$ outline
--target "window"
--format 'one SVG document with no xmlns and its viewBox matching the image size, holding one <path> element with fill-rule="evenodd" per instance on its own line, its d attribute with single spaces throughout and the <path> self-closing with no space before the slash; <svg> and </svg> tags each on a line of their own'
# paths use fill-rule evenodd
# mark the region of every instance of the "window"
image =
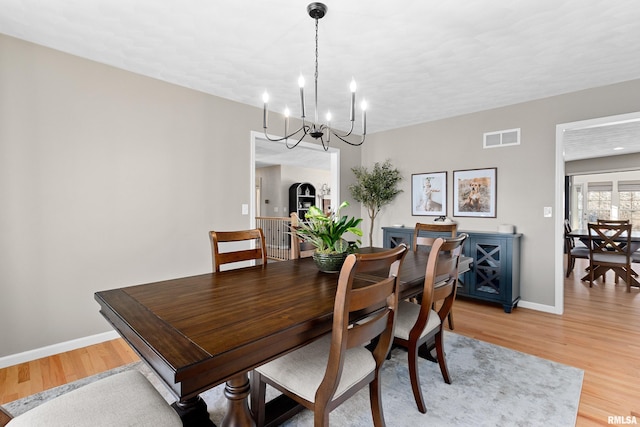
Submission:
<svg viewBox="0 0 640 427">
<path fill-rule="evenodd" d="M 640 229 L 640 181 L 618 181 L 619 205 L 619 219 L 629 219 L 632 224 L 634 230 Z"/>
<path fill-rule="evenodd" d="M 589 182 L 587 186 L 588 187 L 587 196 L 587 206 L 588 222 L 596 222 L 597 219 L 611 219 L 612 199 L 613 182 L 609 181 L 610 182 Z"/>
</svg>

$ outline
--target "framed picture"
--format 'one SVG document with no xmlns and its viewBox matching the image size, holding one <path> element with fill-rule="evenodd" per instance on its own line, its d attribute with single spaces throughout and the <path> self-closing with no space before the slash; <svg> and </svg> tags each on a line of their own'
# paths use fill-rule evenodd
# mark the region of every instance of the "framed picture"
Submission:
<svg viewBox="0 0 640 427">
<path fill-rule="evenodd" d="M 412 215 L 441 216 L 446 216 L 447 186 L 447 172 L 435 172 L 433 173 L 412 174 Z"/>
<path fill-rule="evenodd" d="M 453 215 L 463 217 L 481 217 L 496 218 L 497 176 L 497 168 L 466 170 L 453 171 Z"/>
</svg>

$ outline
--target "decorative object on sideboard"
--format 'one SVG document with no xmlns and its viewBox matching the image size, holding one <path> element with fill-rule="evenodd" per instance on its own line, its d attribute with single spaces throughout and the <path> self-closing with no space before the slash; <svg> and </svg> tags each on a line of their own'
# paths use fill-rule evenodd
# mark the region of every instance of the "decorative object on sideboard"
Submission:
<svg viewBox="0 0 640 427">
<path fill-rule="evenodd" d="M 515 226 L 511 224 L 500 224 L 498 227 L 498 232 L 501 233 L 507 234 L 511 234 L 515 233 Z"/>
<path fill-rule="evenodd" d="M 443 215 L 436 218 L 435 217 L 434 222 L 441 222 L 445 224 L 449 224 L 454 223 L 454 221 L 447 217 Z"/>
<path fill-rule="evenodd" d="M 366 137 L 366 113 L 367 103 L 363 100 L 361 104 L 362 116 L 362 135 L 359 141 L 352 141 L 348 140 L 354 130 L 355 116 L 355 104 L 356 84 L 353 78 L 350 85 L 351 96 L 350 111 L 350 129 L 345 133 L 339 133 L 331 126 L 331 113 L 327 111 L 326 124 L 320 122 L 318 118 L 318 22 L 327 12 L 327 6 L 318 2 L 313 2 L 307 6 L 308 15 L 315 20 L 315 49 L 314 100 L 315 114 L 314 121 L 309 124 L 306 120 L 304 92 L 305 79 L 301 74 L 298 80 L 300 89 L 302 126 L 294 131 L 288 134 L 289 110 L 285 108 L 284 136 L 280 138 L 272 138 L 267 134 L 268 122 L 268 106 L 269 96 L 266 90 L 263 95 L 263 127 L 265 137 L 271 141 L 284 141 L 287 148 L 291 149 L 296 147 L 307 134 L 320 141 L 325 151 L 329 148 L 330 139 L 332 134 L 343 142 L 355 146 L 361 145 Z M 293 145 L 289 145 L 288 140 L 301 132 L 303 133 Z"/>
</svg>

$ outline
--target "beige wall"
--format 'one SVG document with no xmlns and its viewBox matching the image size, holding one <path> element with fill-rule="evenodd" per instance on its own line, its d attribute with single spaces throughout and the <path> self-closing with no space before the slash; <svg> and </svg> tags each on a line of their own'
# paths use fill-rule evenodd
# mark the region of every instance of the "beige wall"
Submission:
<svg viewBox="0 0 640 427">
<path fill-rule="evenodd" d="M 288 206 L 288 201 L 284 198 L 285 194 L 282 183 L 281 176 L 281 171 L 282 167 L 278 165 L 255 169 L 256 178 L 260 179 L 261 191 L 260 200 L 256 202 L 260 203 L 260 216 L 287 216 L 286 212 L 288 208 L 283 210 L 284 206 Z"/>
<path fill-rule="evenodd" d="M 0 357 L 112 330 L 100 315 L 92 294 L 100 290 L 212 271 L 207 230 L 248 228 L 250 217 L 241 214 L 241 204 L 249 204 L 255 187 L 250 181 L 250 131 L 261 131 L 261 110 L 106 66 L 0 35 L 0 236 Z M 351 167 L 360 163 L 360 149 L 348 147 L 341 150 L 342 196 L 347 197 L 351 179 L 347 174 Z"/>
<path fill-rule="evenodd" d="M 496 231 L 499 224 L 515 224 L 518 233 L 522 233 L 521 294 L 524 301 L 543 306 L 554 306 L 555 263 L 554 250 L 554 218 L 543 218 L 543 207 L 552 206 L 554 215 L 562 215 L 563 206 L 555 206 L 555 167 L 556 125 L 593 118 L 640 111 L 640 80 L 628 82 L 505 107 L 371 135 L 363 150 L 363 164 L 368 165 L 387 158 L 402 171 L 405 178 L 402 184 L 403 191 L 395 202 L 384 210 L 377 221 L 374 243 L 381 244 L 382 238 L 380 227 L 400 223 L 409 226 L 419 221 L 429 221 L 432 217 L 412 216 L 410 198 L 411 174 L 429 172 L 447 171 L 449 185 L 448 216 L 452 216 L 452 170 L 497 167 L 497 219 L 455 217 L 460 229 Z M 521 127 L 521 145 L 490 149 L 482 149 L 482 133 Z"/>
</svg>

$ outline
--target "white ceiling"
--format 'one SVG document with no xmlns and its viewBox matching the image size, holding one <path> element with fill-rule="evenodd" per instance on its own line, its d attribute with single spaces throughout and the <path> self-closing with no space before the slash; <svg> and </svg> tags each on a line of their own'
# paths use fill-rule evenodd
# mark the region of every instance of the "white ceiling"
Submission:
<svg viewBox="0 0 640 427">
<path fill-rule="evenodd" d="M 604 85 L 640 78 L 640 56 L 637 47 L 640 36 L 640 3 L 636 0 L 470 0 L 463 2 L 423 0 L 388 1 L 376 0 L 325 1 L 329 10 L 319 27 L 319 108 L 322 115 L 330 107 L 336 127 L 344 127 L 348 116 L 348 84 L 353 76 L 358 84 L 358 98 L 368 100 L 367 131 L 376 132 Z M 268 88 L 271 96 L 270 109 L 282 112 L 286 103 L 295 115 L 299 112 L 298 74 L 302 72 L 312 83 L 314 60 L 314 22 L 306 13 L 307 1 L 291 0 L 251 1 L 173 0 L 0 0 L 0 32 L 8 35 L 158 79 L 255 106 L 262 106 L 261 94 Z M 307 89 L 307 110 L 312 107 L 311 91 Z M 272 120 L 275 134 L 282 128 Z"/>
</svg>

